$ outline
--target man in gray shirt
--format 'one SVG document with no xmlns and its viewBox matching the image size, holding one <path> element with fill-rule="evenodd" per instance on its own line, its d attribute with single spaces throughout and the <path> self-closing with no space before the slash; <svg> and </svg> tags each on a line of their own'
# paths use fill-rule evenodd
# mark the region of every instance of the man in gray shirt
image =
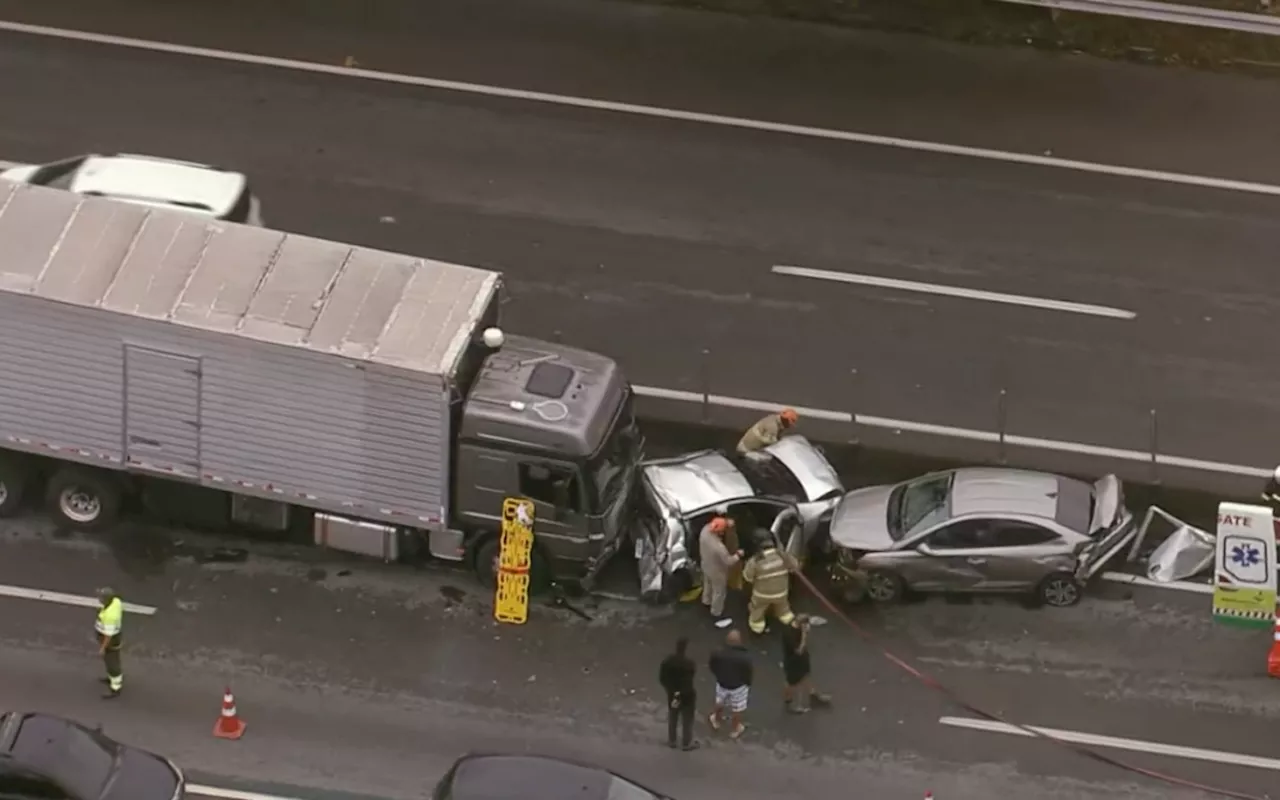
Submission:
<svg viewBox="0 0 1280 800">
<path fill-rule="evenodd" d="M 724 537 L 729 527 L 729 522 L 724 516 L 716 515 L 701 530 L 699 538 L 699 549 L 703 581 L 702 597 L 704 605 L 709 607 L 718 627 L 722 628 L 732 624 L 732 620 L 724 615 L 724 607 L 727 594 L 729 572 L 742 558 L 742 552 L 730 553 L 724 541 Z"/>
</svg>

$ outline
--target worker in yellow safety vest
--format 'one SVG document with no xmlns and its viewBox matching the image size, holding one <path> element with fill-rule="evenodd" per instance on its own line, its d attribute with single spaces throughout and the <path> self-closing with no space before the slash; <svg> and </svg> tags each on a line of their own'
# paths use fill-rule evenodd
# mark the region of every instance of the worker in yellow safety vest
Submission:
<svg viewBox="0 0 1280 800">
<path fill-rule="evenodd" d="M 99 654 L 103 660 L 107 676 L 102 681 L 108 685 L 108 691 L 103 695 L 104 699 L 116 699 L 123 689 L 123 677 L 121 659 L 123 610 L 123 603 L 111 588 L 101 588 L 98 593 L 100 608 L 95 625 L 95 630 L 99 646 Z"/>
<path fill-rule="evenodd" d="M 752 584 L 749 606 L 748 626 L 754 634 L 763 634 L 767 628 L 767 617 L 771 611 L 781 624 L 790 624 L 794 617 L 789 605 L 789 573 L 795 565 L 786 555 L 779 551 L 770 537 L 766 533 L 759 541 L 757 552 L 746 563 L 743 573 L 744 580 Z"/>
<path fill-rule="evenodd" d="M 775 443 L 790 429 L 798 423 L 798 413 L 793 409 L 787 408 L 778 413 L 769 415 L 756 422 L 741 438 L 736 449 L 739 454 L 746 454 L 758 451 Z"/>
</svg>

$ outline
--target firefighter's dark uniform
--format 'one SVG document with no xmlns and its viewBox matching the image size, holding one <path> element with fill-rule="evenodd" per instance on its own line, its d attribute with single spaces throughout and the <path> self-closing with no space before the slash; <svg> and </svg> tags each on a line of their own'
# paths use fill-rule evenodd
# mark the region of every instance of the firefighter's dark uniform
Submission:
<svg viewBox="0 0 1280 800">
<path fill-rule="evenodd" d="M 759 634 L 765 632 L 768 615 L 771 611 L 781 624 L 788 624 L 795 618 L 789 606 L 789 569 L 786 561 L 777 548 L 771 543 L 763 546 L 744 566 L 743 579 L 752 584 L 749 606 L 748 626 L 753 633 Z"/>
<path fill-rule="evenodd" d="M 95 630 L 99 637 L 107 637 L 108 641 L 102 653 L 106 674 L 106 682 L 108 686 L 108 697 L 118 696 L 123 687 L 123 677 L 121 660 L 123 605 L 122 601 L 113 595 L 105 595 L 95 625 Z"/>
</svg>

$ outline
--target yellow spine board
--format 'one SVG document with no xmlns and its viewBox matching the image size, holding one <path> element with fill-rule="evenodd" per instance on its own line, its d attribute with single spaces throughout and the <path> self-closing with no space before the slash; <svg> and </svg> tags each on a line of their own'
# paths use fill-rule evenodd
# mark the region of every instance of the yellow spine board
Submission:
<svg viewBox="0 0 1280 800">
<path fill-rule="evenodd" d="M 497 621 L 510 624 L 523 624 L 527 621 L 533 536 L 534 508 L 531 501 L 515 498 L 506 498 L 503 505 L 503 516 L 494 610 L 494 617 Z"/>
</svg>

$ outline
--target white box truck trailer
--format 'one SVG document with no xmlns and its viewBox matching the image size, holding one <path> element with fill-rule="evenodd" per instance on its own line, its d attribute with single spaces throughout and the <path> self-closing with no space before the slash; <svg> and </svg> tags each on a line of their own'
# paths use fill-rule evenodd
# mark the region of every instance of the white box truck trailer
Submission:
<svg viewBox="0 0 1280 800">
<path fill-rule="evenodd" d="M 413 553 L 466 562 L 491 581 L 503 498 L 517 494 L 535 500 L 539 527 L 534 576 L 590 582 L 621 544 L 642 445 L 633 417 L 631 390 L 616 362 L 594 353 L 503 333 L 499 329 L 500 273 L 0 180 L 0 515 L 11 515 L 39 497 L 60 524 L 78 529 L 108 525 L 136 506 L 184 523 L 304 534 L 320 544 L 393 559 Z"/>
</svg>

